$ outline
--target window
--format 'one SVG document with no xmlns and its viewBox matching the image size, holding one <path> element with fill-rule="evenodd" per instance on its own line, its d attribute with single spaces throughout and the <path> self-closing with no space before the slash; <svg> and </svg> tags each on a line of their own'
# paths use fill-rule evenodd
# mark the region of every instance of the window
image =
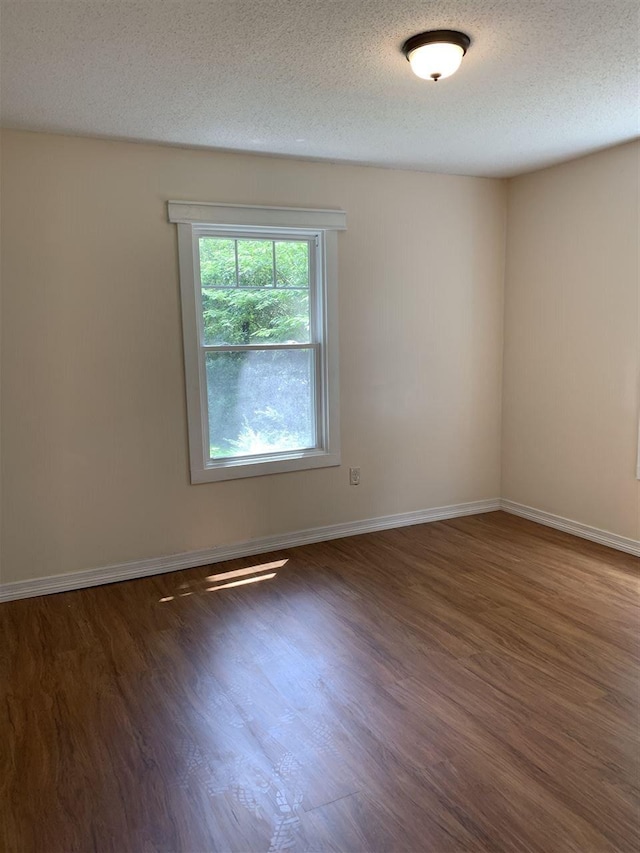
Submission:
<svg viewBox="0 0 640 853">
<path fill-rule="evenodd" d="M 181 287 L 191 470 L 191 482 L 197 483 L 306 469 L 340 464 L 337 373 L 337 231 L 345 228 L 343 212 L 169 202 L 169 220 L 178 224 Z"/>
</svg>

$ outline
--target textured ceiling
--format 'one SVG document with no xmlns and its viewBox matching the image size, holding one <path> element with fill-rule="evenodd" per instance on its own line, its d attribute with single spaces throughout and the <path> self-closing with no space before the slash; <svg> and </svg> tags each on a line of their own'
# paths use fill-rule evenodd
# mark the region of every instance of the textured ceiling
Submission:
<svg viewBox="0 0 640 853">
<path fill-rule="evenodd" d="M 3 0 L 0 21 L 2 122 L 3 126 L 300 156 L 453 173 L 496 176 L 516 174 L 625 140 L 638 135 L 638 88 L 639 8 L 637 0 L 276 0 L 44 0 Z M 415 78 L 399 49 L 405 37 L 431 28 L 457 28 L 469 33 L 473 43 L 456 76 L 435 84 Z"/>
</svg>

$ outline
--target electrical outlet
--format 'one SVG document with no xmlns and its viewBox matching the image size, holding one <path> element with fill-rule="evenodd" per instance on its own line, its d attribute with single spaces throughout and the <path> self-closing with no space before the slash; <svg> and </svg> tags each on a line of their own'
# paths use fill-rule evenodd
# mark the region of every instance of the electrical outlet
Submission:
<svg viewBox="0 0 640 853">
<path fill-rule="evenodd" d="M 349 472 L 349 479 L 350 485 L 354 486 L 358 486 L 360 483 L 360 467 L 350 467 Z"/>
</svg>

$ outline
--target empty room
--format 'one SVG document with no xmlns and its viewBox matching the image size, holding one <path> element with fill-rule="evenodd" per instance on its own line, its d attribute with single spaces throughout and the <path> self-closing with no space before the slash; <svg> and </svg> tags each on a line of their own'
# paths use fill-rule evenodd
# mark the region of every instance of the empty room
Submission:
<svg viewBox="0 0 640 853">
<path fill-rule="evenodd" d="M 297 0 L 0 0 L 0 852 L 23 853 L 633 853 L 640 849 L 639 585 L 640 577 L 640 11 L 637 0 Z"/>
</svg>

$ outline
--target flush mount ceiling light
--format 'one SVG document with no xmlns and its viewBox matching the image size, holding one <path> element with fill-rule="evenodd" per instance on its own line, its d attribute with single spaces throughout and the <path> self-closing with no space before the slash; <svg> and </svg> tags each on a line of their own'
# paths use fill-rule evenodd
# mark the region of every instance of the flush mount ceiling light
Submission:
<svg viewBox="0 0 640 853">
<path fill-rule="evenodd" d="M 434 30 L 415 35 L 408 39 L 402 47 L 402 51 L 409 62 L 413 71 L 419 78 L 437 80 L 451 76 L 457 71 L 470 44 L 470 37 L 461 32 L 452 30 Z"/>
</svg>

